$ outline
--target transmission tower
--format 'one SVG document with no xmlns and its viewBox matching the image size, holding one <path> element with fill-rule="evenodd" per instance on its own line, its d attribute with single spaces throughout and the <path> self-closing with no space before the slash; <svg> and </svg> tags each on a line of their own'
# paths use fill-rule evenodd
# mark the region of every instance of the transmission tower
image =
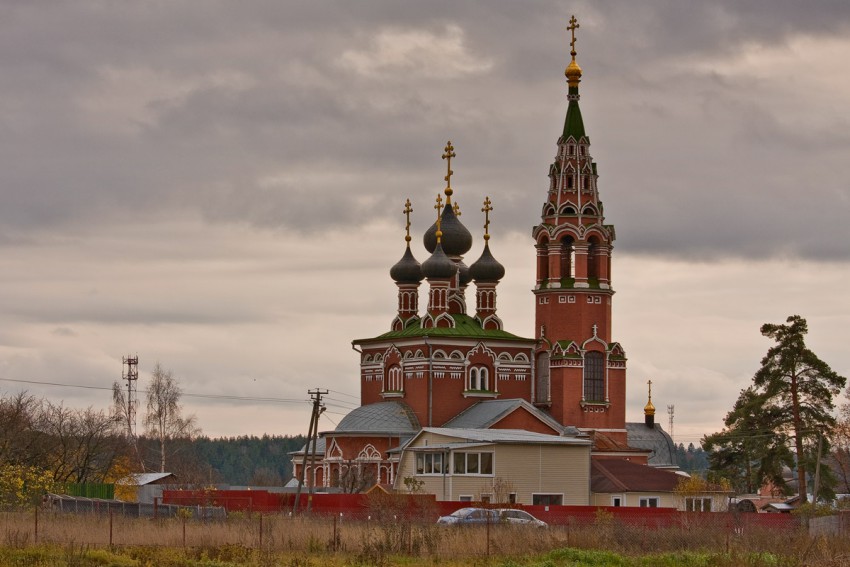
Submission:
<svg viewBox="0 0 850 567">
<path fill-rule="evenodd" d="M 667 406 L 667 410 L 669 417 L 669 434 L 672 441 L 673 437 L 674 414 L 674 406 L 675 405 L 671 404 Z"/>
<path fill-rule="evenodd" d="M 126 400 L 127 406 L 126 410 L 128 431 L 129 437 L 135 439 L 136 416 L 137 396 L 138 364 L 138 356 L 128 356 L 123 358 L 122 377 L 127 383 L 127 396 Z"/>
</svg>

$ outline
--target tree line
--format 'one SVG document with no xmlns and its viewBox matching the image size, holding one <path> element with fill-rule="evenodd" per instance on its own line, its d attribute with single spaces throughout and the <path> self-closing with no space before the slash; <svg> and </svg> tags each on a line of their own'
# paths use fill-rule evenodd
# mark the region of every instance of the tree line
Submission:
<svg viewBox="0 0 850 567">
<path fill-rule="evenodd" d="M 176 483 L 187 486 L 207 486 L 222 483 L 241 485 L 282 485 L 291 478 L 292 468 L 289 453 L 302 447 L 306 441 L 304 436 L 250 436 L 216 439 L 203 436 L 194 415 L 186 415 L 181 404 L 182 391 L 173 373 L 156 364 L 146 393 L 142 435 L 135 436 L 130 403 L 117 383 L 113 387 L 113 407 L 108 411 L 90 408 L 77 409 L 23 392 L 15 394 L 0 394 L 0 509 L 31 505 L 46 492 L 60 490 L 68 484 L 87 484 L 114 483 L 132 473 L 159 471 L 174 473 Z"/>
</svg>

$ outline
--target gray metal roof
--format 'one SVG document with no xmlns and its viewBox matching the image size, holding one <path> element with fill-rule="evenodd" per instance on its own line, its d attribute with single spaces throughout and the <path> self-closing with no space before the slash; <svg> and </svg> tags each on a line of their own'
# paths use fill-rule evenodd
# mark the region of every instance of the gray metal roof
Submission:
<svg viewBox="0 0 850 567">
<path fill-rule="evenodd" d="M 318 457 L 324 456 L 326 448 L 326 439 L 321 436 L 317 439 L 315 452 Z M 313 451 L 312 444 L 306 443 L 302 448 L 296 451 L 290 452 L 290 455 L 299 455 L 303 456 L 305 450 L 307 450 L 308 445 L 310 445 L 310 454 L 312 455 Z"/>
<path fill-rule="evenodd" d="M 671 437 L 656 423 L 652 429 L 642 422 L 626 423 L 627 435 L 627 442 L 630 447 L 652 451 L 647 461 L 650 466 L 668 468 L 678 468 L 675 453 L 675 446 Z"/>
<path fill-rule="evenodd" d="M 418 421 L 413 411 L 407 404 L 397 401 L 389 401 L 370 404 L 354 409 L 342 419 L 334 431 L 336 433 L 376 433 L 401 435 L 406 434 L 411 435 L 416 433 L 420 428 Z"/>
<path fill-rule="evenodd" d="M 173 473 L 165 472 L 167 473 L 132 473 L 118 481 L 117 484 L 131 486 L 143 486 L 173 476 Z"/>
<path fill-rule="evenodd" d="M 586 438 L 579 438 L 570 436 L 550 435 L 523 430 L 513 429 L 471 429 L 449 428 L 423 428 L 423 432 L 427 432 L 448 437 L 453 437 L 467 443 L 483 442 L 496 443 L 520 443 L 543 444 L 581 445 L 590 445 L 591 441 Z"/>
<path fill-rule="evenodd" d="M 559 433 L 564 431 L 564 427 L 548 414 L 540 410 L 525 400 L 521 399 L 505 399 L 503 400 L 488 400 L 479 402 L 468 408 L 446 423 L 443 427 L 463 429 L 483 429 L 488 428 L 502 419 L 518 408 L 523 408 Z"/>
</svg>

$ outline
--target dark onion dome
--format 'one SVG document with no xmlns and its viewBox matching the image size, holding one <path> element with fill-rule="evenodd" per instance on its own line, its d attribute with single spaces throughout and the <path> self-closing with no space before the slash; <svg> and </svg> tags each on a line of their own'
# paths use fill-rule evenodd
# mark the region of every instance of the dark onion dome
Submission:
<svg viewBox="0 0 850 567">
<path fill-rule="evenodd" d="M 390 275 L 393 280 L 399 284 L 410 283 L 419 283 L 423 278 L 421 266 L 419 262 L 413 257 L 409 243 L 403 256 L 390 270 Z"/>
<path fill-rule="evenodd" d="M 446 204 L 441 215 L 441 224 L 440 229 L 442 232 L 441 242 L 443 250 L 448 256 L 461 256 L 470 250 L 472 243 L 472 235 L 468 230 L 460 221 L 455 214 L 451 204 Z M 436 247 L 436 223 L 434 223 L 426 232 L 423 238 L 424 245 L 427 251 L 433 253 Z"/>
<path fill-rule="evenodd" d="M 421 270 L 425 277 L 429 279 L 448 279 L 454 276 L 457 270 L 457 266 L 444 252 L 441 243 L 438 243 L 431 257 L 422 264 Z"/>
<path fill-rule="evenodd" d="M 472 278 L 469 267 L 460 260 L 457 265 L 458 265 L 459 275 L 459 285 L 464 286 L 468 285 L 472 280 Z"/>
<path fill-rule="evenodd" d="M 489 243 L 485 241 L 485 247 L 479 259 L 471 265 L 469 269 L 473 279 L 477 282 L 498 282 L 505 274 L 505 267 L 497 261 L 492 255 L 489 248 Z"/>
</svg>

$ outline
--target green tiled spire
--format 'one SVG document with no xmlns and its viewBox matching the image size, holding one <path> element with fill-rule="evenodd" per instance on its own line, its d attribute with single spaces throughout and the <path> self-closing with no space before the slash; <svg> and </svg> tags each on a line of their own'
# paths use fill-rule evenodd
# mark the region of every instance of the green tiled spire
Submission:
<svg viewBox="0 0 850 567">
<path fill-rule="evenodd" d="M 563 135 L 565 139 L 571 136 L 578 140 L 586 135 L 582 117 L 578 101 L 579 97 L 578 92 L 578 86 L 569 86 L 569 103 L 564 126 Z"/>
</svg>

